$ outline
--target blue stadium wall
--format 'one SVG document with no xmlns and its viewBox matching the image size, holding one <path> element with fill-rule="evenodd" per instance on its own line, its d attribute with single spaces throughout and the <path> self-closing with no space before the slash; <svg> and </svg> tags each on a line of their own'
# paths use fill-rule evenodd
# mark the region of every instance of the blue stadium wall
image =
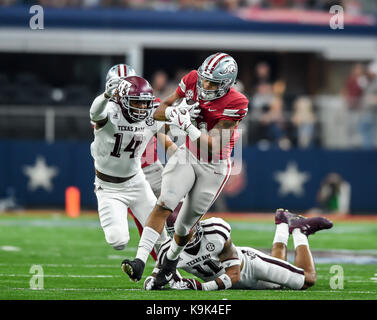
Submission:
<svg viewBox="0 0 377 320">
<path fill-rule="evenodd" d="M 352 186 L 351 203 L 351 211 L 357 213 L 377 212 L 377 151 L 349 151 L 301 150 L 281 151 L 277 150 L 261 151 L 254 148 L 245 148 L 242 155 L 245 166 L 246 185 L 239 193 L 226 199 L 230 211 L 263 211 L 274 210 L 279 207 L 284 207 L 299 210 L 309 209 L 316 205 L 315 196 L 322 180 L 329 172 L 339 172 Z M 1 140 L 0 145 L 0 199 L 6 197 L 12 189 L 17 202 L 22 207 L 47 207 L 64 208 L 65 198 L 65 189 L 69 186 L 77 186 L 81 192 L 81 202 L 83 207 L 90 209 L 96 209 L 96 198 L 93 192 L 94 167 L 90 152 L 90 143 L 58 142 L 51 144 L 43 142 Z M 51 190 L 38 186 L 34 191 L 29 187 L 30 179 L 25 170 L 28 166 L 34 169 L 38 158 L 43 158 L 47 167 L 57 170 L 56 175 L 50 179 L 51 185 Z M 286 172 L 289 166 L 294 166 L 298 173 L 307 177 L 301 185 L 301 194 L 288 193 L 283 195 L 279 192 L 281 185 L 276 178 L 276 174 Z"/>
</svg>

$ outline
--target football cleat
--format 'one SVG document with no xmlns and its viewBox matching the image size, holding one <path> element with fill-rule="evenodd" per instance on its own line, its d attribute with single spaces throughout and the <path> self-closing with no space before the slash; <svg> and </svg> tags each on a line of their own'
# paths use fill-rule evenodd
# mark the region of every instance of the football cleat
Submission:
<svg viewBox="0 0 377 320">
<path fill-rule="evenodd" d="M 277 209 L 275 215 L 275 224 L 286 223 L 289 225 L 293 221 L 306 219 L 306 218 L 300 215 L 296 214 L 294 214 L 286 210 L 279 208 L 281 209 Z"/>
<path fill-rule="evenodd" d="M 165 258 L 162 264 L 162 266 L 156 277 L 155 284 L 155 288 L 162 288 L 172 280 L 174 275 L 176 271 L 177 263 L 178 265 L 179 257 L 175 260 L 169 260 L 165 255 Z"/>
<path fill-rule="evenodd" d="M 133 281 L 138 282 L 141 278 L 144 270 L 145 264 L 142 260 L 141 260 L 137 258 L 132 261 L 131 261 L 127 259 L 123 260 L 121 267 L 122 271 L 126 273 L 130 278 Z"/>
<path fill-rule="evenodd" d="M 324 229 L 328 229 L 332 228 L 333 224 L 331 221 L 323 217 L 313 217 L 311 218 L 297 219 L 292 221 L 289 225 L 289 233 L 293 233 L 291 232 L 296 228 L 300 228 L 301 232 L 308 236 L 315 233 L 316 232 Z"/>
</svg>

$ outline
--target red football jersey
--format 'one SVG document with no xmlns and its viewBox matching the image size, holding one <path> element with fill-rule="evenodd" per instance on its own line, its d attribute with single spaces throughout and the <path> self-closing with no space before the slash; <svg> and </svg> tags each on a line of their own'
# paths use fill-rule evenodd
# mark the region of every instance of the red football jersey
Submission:
<svg viewBox="0 0 377 320">
<path fill-rule="evenodd" d="M 196 125 L 198 129 L 205 129 L 209 131 L 221 120 L 226 120 L 239 121 L 243 119 L 247 113 L 249 101 L 246 97 L 235 89 L 231 88 L 227 94 L 220 98 L 209 101 L 198 99 L 196 86 L 198 77 L 196 70 L 193 70 L 184 76 L 176 90 L 177 93 L 181 98 L 192 99 L 199 102 L 201 112 L 199 116 L 196 120 Z M 226 159 L 230 157 L 235 143 L 239 137 L 239 133 L 236 127 L 229 141 L 215 157 L 219 159 Z M 201 155 L 203 161 L 211 161 L 211 155 L 206 159 L 200 153 L 195 142 L 193 144 L 187 136 L 186 141 L 186 145 L 190 150 L 199 160 Z"/>
</svg>

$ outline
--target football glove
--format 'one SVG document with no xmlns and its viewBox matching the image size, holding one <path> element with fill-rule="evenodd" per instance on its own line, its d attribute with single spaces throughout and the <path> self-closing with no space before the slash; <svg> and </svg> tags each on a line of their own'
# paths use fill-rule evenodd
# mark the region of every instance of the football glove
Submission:
<svg viewBox="0 0 377 320">
<path fill-rule="evenodd" d="M 150 291 L 150 290 L 154 290 L 155 282 L 155 277 L 151 276 L 148 276 L 145 280 L 143 286 L 144 289 Z"/>
<path fill-rule="evenodd" d="M 182 109 L 176 108 L 174 109 L 173 109 L 170 115 L 170 120 L 171 124 L 176 126 L 183 130 L 184 131 L 186 131 L 188 127 L 192 125 L 190 117 L 190 113 L 185 109 Z"/>
<path fill-rule="evenodd" d="M 202 290 L 202 283 L 195 279 L 188 279 L 184 278 L 179 281 L 177 281 L 171 284 L 170 285 L 171 288 L 177 290 Z"/>
<path fill-rule="evenodd" d="M 199 106 L 199 102 L 195 102 L 194 104 L 190 104 L 190 106 L 187 102 L 186 99 L 182 99 L 182 100 L 178 106 L 176 107 L 181 110 L 186 110 L 189 112 L 191 120 L 192 119 L 196 119 L 199 115 L 201 111 L 200 107 Z"/>
<path fill-rule="evenodd" d="M 115 93 L 121 80 L 120 78 L 111 78 L 106 82 L 105 91 L 105 97 L 108 99 L 112 97 Z"/>
<path fill-rule="evenodd" d="M 185 109 L 173 109 L 170 115 L 170 124 L 174 126 L 174 125 L 186 132 L 192 142 L 198 139 L 201 135 L 201 131 L 194 126 L 191 121 L 189 112 Z"/>
</svg>

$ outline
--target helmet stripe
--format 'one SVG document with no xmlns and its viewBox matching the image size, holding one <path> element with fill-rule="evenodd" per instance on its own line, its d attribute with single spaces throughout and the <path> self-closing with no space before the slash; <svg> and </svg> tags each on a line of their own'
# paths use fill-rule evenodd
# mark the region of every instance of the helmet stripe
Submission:
<svg viewBox="0 0 377 320">
<path fill-rule="evenodd" d="M 212 66 L 211 71 L 210 69 L 210 73 L 212 73 L 214 69 L 221 60 L 226 57 L 230 55 L 226 54 L 224 55 L 217 60 Z"/>
<path fill-rule="evenodd" d="M 126 78 L 127 74 L 127 69 L 126 65 L 122 66 L 124 67 L 124 75 Z"/>
<path fill-rule="evenodd" d="M 121 70 L 119 65 L 118 67 L 118 75 L 120 78 L 121 74 Z"/>
<path fill-rule="evenodd" d="M 208 68 L 211 63 L 217 56 L 221 54 L 222 53 L 218 53 L 214 55 L 208 63 L 205 69 L 206 72 Z"/>
</svg>

